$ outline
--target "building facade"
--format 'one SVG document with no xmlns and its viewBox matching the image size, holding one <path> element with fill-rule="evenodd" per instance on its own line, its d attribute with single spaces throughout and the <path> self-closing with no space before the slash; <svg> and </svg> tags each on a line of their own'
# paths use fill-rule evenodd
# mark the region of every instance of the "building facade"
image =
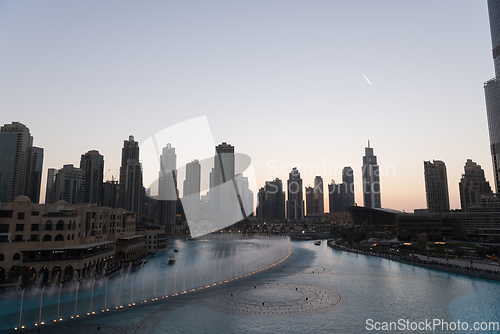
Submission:
<svg viewBox="0 0 500 334">
<path fill-rule="evenodd" d="M 478 166 L 473 160 L 468 159 L 464 167 L 464 173 L 460 181 L 459 186 L 461 205 L 461 210 L 465 212 L 469 211 L 471 204 L 481 204 L 483 195 L 492 194 L 492 191 L 489 182 L 485 180 L 484 171 L 479 164 Z"/>
<path fill-rule="evenodd" d="M 103 181 L 104 175 L 104 157 L 96 150 L 91 150 L 86 153 L 81 155 L 80 168 L 84 172 L 83 195 L 82 202 L 95 203 L 99 205 L 103 205 L 104 199 L 104 185 Z"/>
<path fill-rule="evenodd" d="M 138 142 L 134 140 L 134 136 L 130 135 L 128 140 L 125 140 L 122 150 L 121 164 L 120 168 L 119 183 L 119 199 L 118 206 L 121 208 L 125 208 L 126 195 L 127 183 L 126 181 L 128 164 L 129 160 L 139 160 L 139 146 Z"/>
<path fill-rule="evenodd" d="M 438 213 L 450 211 L 449 197 L 448 188 L 446 167 L 444 161 L 434 160 L 432 162 L 428 161 L 424 161 L 424 173 L 426 194 L 427 208 L 429 213 Z"/>
<path fill-rule="evenodd" d="M 496 0 L 488 0 L 488 6 L 490 26 L 492 45 L 492 54 L 494 61 L 495 77 L 484 84 L 486 106 L 490 141 L 490 149 L 492 157 L 495 187 L 497 193 L 500 192 L 500 1 Z"/>
<path fill-rule="evenodd" d="M 20 196 L 12 202 L 0 204 L 0 280 L 0 284 L 5 283 L 12 267 L 23 267 L 29 270 L 31 284 L 41 284 L 84 279 L 97 274 L 104 275 L 104 270 L 118 263 L 118 261 L 131 259 L 145 253 L 144 236 L 135 234 L 135 216 L 122 209 L 113 209 L 84 203 L 72 204 L 62 201 L 52 204 L 38 204 L 31 202 L 27 196 Z"/>
<path fill-rule="evenodd" d="M 365 155 L 363 158 L 362 174 L 363 178 L 363 193 L 364 207 L 373 208 L 381 208 L 381 199 L 380 184 L 379 167 L 377 163 L 377 157 L 373 155 L 373 148 L 370 147 L 370 144 L 368 140 L 368 147 L 365 148 Z"/>
<path fill-rule="evenodd" d="M 38 202 L 40 191 L 42 166 L 43 162 L 43 149 L 39 148 L 33 147 L 33 138 L 30 134 L 29 129 L 24 124 L 17 122 L 12 122 L 12 124 L 5 124 L 0 129 L 0 203 L 10 202 L 19 196 L 24 195 L 33 197 L 33 202 Z"/>
<path fill-rule="evenodd" d="M 303 192 L 302 181 L 300 173 L 295 166 L 289 174 L 289 178 L 287 182 L 287 219 L 292 220 L 300 220 L 304 219 L 304 205 Z"/>
</svg>

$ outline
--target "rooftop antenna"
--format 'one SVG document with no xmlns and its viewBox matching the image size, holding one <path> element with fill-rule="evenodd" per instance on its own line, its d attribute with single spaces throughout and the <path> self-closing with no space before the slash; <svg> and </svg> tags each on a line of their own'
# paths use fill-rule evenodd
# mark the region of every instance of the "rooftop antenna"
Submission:
<svg viewBox="0 0 500 334">
<path fill-rule="evenodd" d="M 368 148 L 370 148 L 370 141 L 368 139 Z"/>
</svg>

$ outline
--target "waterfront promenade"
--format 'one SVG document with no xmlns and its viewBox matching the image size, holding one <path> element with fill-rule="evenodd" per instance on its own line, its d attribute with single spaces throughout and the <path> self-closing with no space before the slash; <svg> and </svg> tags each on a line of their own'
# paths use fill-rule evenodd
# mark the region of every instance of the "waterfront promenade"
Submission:
<svg viewBox="0 0 500 334">
<path fill-rule="evenodd" d="M 349 252 L 380 257 L 408 264 L 444 271 L 460 274 L 500 281 L 500 269 L 498 264 L 484 263 L 473 261 L 471 265 L 470 260 L 457 258 L 451 259 L 446 259 L 435 257 L 429 257 L 417 254 L 410 253 L 402 254 L 389 254 L 363 250 L 352 247 L 340 245 L 337 245 L 334 240 L 330 240 L 326 243 L 330 247 Z"/>
</svg>

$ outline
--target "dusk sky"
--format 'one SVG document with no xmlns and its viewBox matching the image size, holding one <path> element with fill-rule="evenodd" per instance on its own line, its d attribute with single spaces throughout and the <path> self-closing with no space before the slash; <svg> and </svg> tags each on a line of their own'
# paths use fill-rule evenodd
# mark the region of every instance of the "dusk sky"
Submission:
<svg viewBox="0 0 500 334">
<path fill-rule="evenodd" d="M 350 165 L 354 170 L 355 183 L 361 183 L 362 155 L 369 139 L 380 166 L 382 207 L 408 211 L 426 207 L 423 167 L 423 160 L 443 160 L 447 167 L 451 209 L 460 208 L 458 185 L 466 160 L 471 159 L 483 167 L 488 181 L 494 187 L 483 86 L 494 74 L 486 0 L 432 0 L 410 1 L 393 0 L 309 1 L 92 1 L 0 1 L 0 125 L 17 121 L 29 126 L 35 145 L 45 148 L 41 201 L 45 198 L 46 170 L 68 164 L 79 165 L 80 155 L 94 148 L 104 155 L 106 180 L 118 175 L 123 142 L 131 133 L 140 144 L 158 131 L 206 114 L 215 144 L 227 142 L 235 146 L 235 151 L 251 157 L 259 187 L 277 177 L 285 181 L 292 167 L 298 167 L 306 186 L 312 186 L 315 175 L 322 175 L 325 185 L 333 179 L 341 183 L 341 168 Z M 362 193 L 357 192 L 356 203 L 363 206 Z M 173 140 L 172 147 L 183 146 Z"/>
</svg>

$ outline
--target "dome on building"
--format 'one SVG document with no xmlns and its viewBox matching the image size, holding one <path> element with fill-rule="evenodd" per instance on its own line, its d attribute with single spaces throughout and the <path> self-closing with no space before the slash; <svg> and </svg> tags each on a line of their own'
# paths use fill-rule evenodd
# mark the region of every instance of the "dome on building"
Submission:
<svg viewBox="0 0 500 334">
<path fill-rule="evenodd" d="M 68 202 L 64 200 L 60 200 L 55 203 L 56 204 L 60 204 L 58 205 L 64 204 L 68 204 Z"/>
<path fill-rule="evenodd" d="M 13 202 L 16 203 L 30 203 L 31 201 L 29 197 L 24 195 L 22 195 L 15 198 Z"/>
</svg>

